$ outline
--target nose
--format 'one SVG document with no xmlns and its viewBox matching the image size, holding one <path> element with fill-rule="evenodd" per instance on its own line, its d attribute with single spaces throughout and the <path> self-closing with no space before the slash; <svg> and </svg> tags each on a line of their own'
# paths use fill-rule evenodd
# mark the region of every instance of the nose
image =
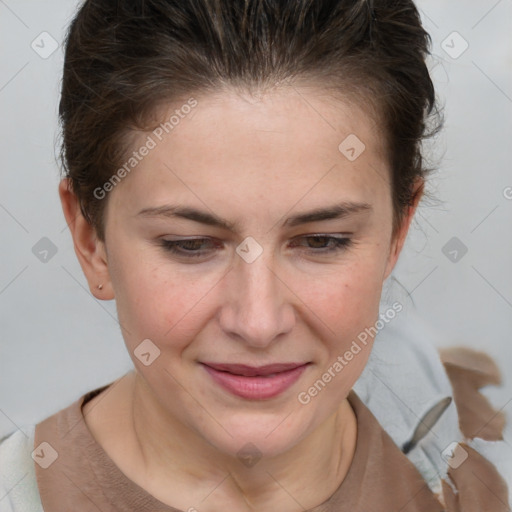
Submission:
<svg viewBox="0 0 512 512">
<path fill-rule="evenodd" d="M 221 309 L 219 318 L 220 326 L 226 334 L 254 348 L 266 348 L 280 335 L 288 333 L 292 330 L 296 320 L 293 304 L 293 293 L 282 272 L 278 270 L 264 251 L 255 261 L 248 263 L 241 258 L 237 258 L 231 270 L 225 277 L 224 300 Z"/>
</svg>

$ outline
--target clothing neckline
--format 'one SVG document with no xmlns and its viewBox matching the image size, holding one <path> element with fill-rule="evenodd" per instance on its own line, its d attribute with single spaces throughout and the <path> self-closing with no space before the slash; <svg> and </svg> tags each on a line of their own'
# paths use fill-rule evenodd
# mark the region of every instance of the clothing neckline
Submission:
<svg viewBox="0 0 512 512">
<path fill-rule="evenodd" d="M 95 510 L 107 506 L 107 510 L 129 512 L 135 509 L 140 512 L 185 512 L 162 502 L 126 476 L 94 438 L 85 421 L 82 408 L 89 401 L 110 387 L 111 383 L 85 394 L 69 406 L 38 424 L 35 433 L 35 447 L 46 439 L 59 454 L 57 461 L 45 470 L 36 465 L 36 474 L 45 511 L 61 510 L 60 497 L 66 500 L 66 505 L 81 510 Z M 355 414 L 357 423 L 357 438 L 352 461 L 343 482 L 327 500 L 306 512 L 346 512 L 371 507 L 387 510 L 379 505 L 411 512 L 442 512 L 442 508 L 415 467 L 393 442 L 370 411 L 352 389 L 346 397 Z M 90 508 L 81 508 L 77 506 L 79 500 Z M 390 470 L 383 474 L 383 465 Z M 395 471 L 399 478 L 394 478 Z"/>
</svg>

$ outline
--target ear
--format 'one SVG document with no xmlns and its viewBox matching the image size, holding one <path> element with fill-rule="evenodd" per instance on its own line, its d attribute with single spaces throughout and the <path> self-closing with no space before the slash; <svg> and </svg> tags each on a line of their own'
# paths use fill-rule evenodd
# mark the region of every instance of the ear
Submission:
<svg viewBox="0 0 512 512">
<path fill-rule="evenodd" d="M 60 181 L 58 189 L 62 207 L 65 218 L 73 238 L 74 248 L 80 264 L 88 282 L 91 293 L 98 299 L 105 300 L 110 300 L 114 298 L 114 294 L 108 270 L 107 255 L 105 245 L 97 236 L 96 231 L 93 227 L 84 217 L 81 211 L 78 199 L 71 189 L 71 183 L 69 178 L 65 178 Z M 97 288 L 102 284 L 102 289 Z"/>
<path fill-rule="evenodd" d="M 387 279 L 395 266 L 404 244 L 409 230 L 410 225 L 415 213 L 420 200 L 423 195 L 425 182 L 423 178 L 417 178 L 413 187 L 413 197 L 411 203 L 408 207 L 407 213 L 403 220 L 401 225 L 391 242 L 388 260 L 383 280 Z"/>
</svg>

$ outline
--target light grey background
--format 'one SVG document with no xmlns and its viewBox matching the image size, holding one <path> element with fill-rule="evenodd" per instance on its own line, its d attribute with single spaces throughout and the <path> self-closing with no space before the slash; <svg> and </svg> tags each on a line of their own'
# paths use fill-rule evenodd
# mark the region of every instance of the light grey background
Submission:
<svg viewBox="0 0 512 512">
<path fill-rule="evenodd" d="M 49 35 L 59 43 L 78 2 L 61 0 L 0 0 L 0 132 L 0 221 L 2 241 L 0 276 L 0 436 L 22 425 L 36 422 L 68 405 L 86 391 L 112 381 L 132 367 L 117 322 L 114 302 L 97 301 L 90 293 L 77 260 L 58 199 L 57 134 L 57 107 L 63 56 L 61 47 L 44 59 L 31 46 L 41 53 L 51 50 Z M 485 389 L 494 404 L 512 418 L 512 91 L 512 0 L 489 1 L 473 0 L 423 0 L 419 2 L 426 27 L 433 37 L 432 71 L 441 102 L 445 105 L 446 129 L 433 145 L 432 159 L 441 163 L 428 188 L 439 199 L 436 203 L 423 202 L 394 274 L 396 280 L 389 292 L 417 311 L 437 329 L 439 336 L 431 341 L 438 346 L 463 345 L 487 351 L 497 362 L 506 380 L 502 389 Z M 58 248 L 56 254 L 45 263 L 36 258 L 32 248 L 45 236 Z M 453 236 L 458 239 L 459 248 L 451 245 Z M 468 249 L 462 258 L 461 243 Z"/>
</svg>

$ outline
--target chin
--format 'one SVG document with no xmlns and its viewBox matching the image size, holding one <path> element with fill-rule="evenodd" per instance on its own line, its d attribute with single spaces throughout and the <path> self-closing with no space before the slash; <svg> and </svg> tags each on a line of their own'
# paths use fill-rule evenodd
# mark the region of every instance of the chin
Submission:
<svg viewBox="0 0 512 512">
<path fill-rule="evenodd" d="M 269 414 L 255 413 L 245 417 L 231 418 L 227 420 L 219 419 L 220 426 L 215 422 L 215 428 L 208 432 L 201 431 L 203 438 L 217 450 L 231 457 L 236 458 L 264 456 L 269 458 L 283 454 L 291 449 L 310 433 L 313 421 L 310 421 L 297 413 L 293 412 L 289 415 L 277 414 L 273 415 Z"/>
</svg>

